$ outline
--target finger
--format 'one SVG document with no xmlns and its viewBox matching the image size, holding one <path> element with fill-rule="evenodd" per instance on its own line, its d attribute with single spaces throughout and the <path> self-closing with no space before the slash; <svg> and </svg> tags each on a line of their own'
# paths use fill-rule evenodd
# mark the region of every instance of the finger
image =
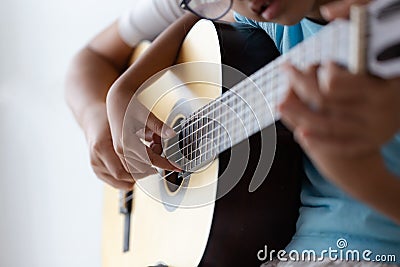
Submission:
<svg viewBox="0 0 400 267">
<path fill-rule="evenodd" d="M 342 68 L 333 62 L 330 62 L 320 67 L 317 74 L 318 80 L 318 86 L 322 95 L 324 96 L 324 101 L 336 101 L 349 102 L 358 100 L 362 101 L 365 93 L 366 93 L 365 89 L 368 83 L 376 82 L 369 77 L 351 74 L 350 72 Z"/>
<path fill-rule="evenodd" d="M 357 138 L 350 138 L 332 137 L 330 136 L 305 134 L 301 129 L 297 129 L 294 134 L 295 138 L 299 143 L 308 155 L 312 156 L 315 155 L 331 155 L 343 157 L 352 157 L 366 153 L 373 149 L 368 143 L 361 140 Z"/>
<path fill-rule="evenodd" d="M 306 129 L 310 131 L 314 130 L 321 133 L 325 133 L 327 130 L 319 127 L 325 118 L 321 114 L 311 111 L 310 108 L 301 101 L 296 94 L 292 93 L 280 106 L 280 111 L 284 119 L 289 122 L 292 129 L 294 130 L 299 127 Z"/>
<path fill-rule="evenodd" d="M 137 157 L 137 155 L 125 155 L 125 160 L 127 164 L 128 171 L 134 178 L 135 176 L 134 174 L 142 173 L 148 175 L 153 174 L 157 172 L 157 170 L 153 168 L 152 164 L 149 159 L 147 161 L 143 161 L 143 160 Z"/>
<path fill-rule="evenodd" d="M 347 101 L 329 101 L 324 104 L 324 110 L 332 116 L 334 117 L 341 118 L 345 120 L 349 120 L 360 125 L 366 125 L 370 108 L 367 103 L 364 103 L 360 101 L 353 101 L 355 102 Z"/>
<path fill-rule="evenodd" d="M 289 121 L 293 129 L 301 128 L 304 131 L 310 134 L 321 134 L 331 136 L 345 136 L 349 137 L 355 135 L 362 130 L 362 125 L 348 118 L 343 119 L 332 115 L 320 112 L 316 112 L 311 110 L 298 99 L 293 97 L 281 105 L 281 112 L 285 121 Z"/>
<path fill-rule="evenodd" d="M 174 130 L 172 128 L 165 124 L 160 120 L 152 113 L 150 111 L 148 118 L 146 122 L 146 127 L 148 127 L 148 128 L 159 136 L 161 136 L 164 138 L 171 138 L 175 136 L 176 134 Z"/>
<path fill-rule="evenodd" d="M 141 173 L 132 173 L 133 177 L 134 177 L 135 181 L 145 178 L 151 175 L 159 174 L 159 172 L 157 170 L 153 168 L 151 172 Z"/>
<path fill-rule="evenodd" d="M 151 148 L 147 148 L 147 152 L 150 160 L 153 165 L 160 168 L 165 170 L 176 171 L 181 171 L 181 169 L 177 166 L 175 166 L 167 159 L 159 155 L 151 150 Z"/>
<path fill-rule="evenodd" d="M 306 103 L 310 106 L 318 110 L 321 106 L 322 99 L 321 94 L 319 90 L 317 75 L 318 66 L 312 66 L 308 68 L 303 72 L 292 66 L 293 65 L 285 64 L 284 69 L 287 73 L 289 77 L 291 87 L 296 94 L 302 101 Z"/>
<path fill-rule="evenodd" d="M 135 135 L 136 134 L 140 139 L 150 142 L 148 141 L 151 141 L 151 135 L 146 135 L 146 131 L 147 132 L 144 128 L 139 129 L 141 130 L 136 131 Z"/>
<path fill-rule="evenodd" d="M 329 21 L 332 20 L 339 18 L 348 18 L 350 13 L 351 6 L 356 4 L 358 5 L 362 5 L 366 4 L 370 2 L 370 0 L 345 0 L 343 1 L 338 1 L 330 3 L 321 7 L 320 11 L 322 15 L 325 19 Z"/>
<path fill-rule="evenodd" d="M 148 166 L 151 166 L 151 162 L 148 156 L 147 149 L 148 147 L 137 137 L 139 136 L 133 135 L 135 136 L 131 136 L 128 138 L 124 138 L 123 142 L 124 143 L 119 146 L 117 144 L 117 148 L 119 147 L 123 147 L 123 149 L 119 149 L 119 150 L 123 150 L 123 153 L 119 153 L 117 154 L 121 157 L 125 159 L 125 161 L 130 161 L 131 166 L 135 166 L 134 165 L 136 161 L 143 163 L 144 163 Z"/>
<path fill-rule="evenodd" d="M 136 133 L 140 129 L 147 127 L 152 131 L 165 138 L 171 138 L 176 135 L 172 128 L 166 125 L 151 112 L 141 103 L 137 99 L 133 98 L 130 106 L 135 106 L 134 110 L 128 110 L 125 116 L 125 121 L 132 122 L 132 126 Z"/>
<path fill-rule="evenodd" d="M 161 141 L 161 136 L 157 135 L 159 134 L 153 133 L 152 135 L 152 139 L 154 143 L 159 144 L 163 143 Z"/>
<path fill-rule="evenodd" d="M 294 100 L 290 100 L 294 97 L 296 97 L 293 91 L 291 90 L 289 90 L 289 92 L 286 97 L 284 101 L 278 106 L 279 111 L 281 114 L 281 119 L 282 121 L 289 130 L 293 132 L 294 131 L 296 126 L 295 121 L 292 120 L 290 116 L 286 116 L 286 113 L 282 113 L 282 109 L 285 109 L 285 106 L 290 105 L 291 101 L 293 101 Z"/>
<path fill-rule="evenodd" d="M 109 151 L 106 151 L 102 154 L 100 156 L 109 174 L 117 180 L 125 181 L 130 182 L 134 179 L 132 177 L 128 172 L 128 171 L 125 167 L 122 162 L 125 159 L 122 159 L 118 156 L 117 155 L 113 149 Z"/>
<path fill-rule="evenodd" d="M 138 168 L 142 166 L 146 167 L 147 166 L 153 165 L 160 168 L 174 171 L 179 170 L 174 166 L 165 158 L 152 151 L 152 149 L 144 144 L 135 136 L 125 140 L 124 148 L 124 157 L 127 162 L 135 169 L 137 164 Z M 136 172 L 131 169 L 130 172 Z M 140 162 L 142 165 L 139 165 Z"/>
<path fill-rule="evenodd" d="M 161 155 L 163 151 L 163 148 L 161 144 L 153 143 L 150 146 L 150 147 L 154 153 L 159 154 L 157 155 Z"/>
<path fill-rule="evenodd" d="M 146 127 L 145 128 L 145 129 L 143 128 L 136 132 L 136 134 L 139 138 L 148 142 L 154 141 L 154 138 L 156 138 L 157 142 L 160 143 L 161 143 L 161 137 L 153 132 L 150 128 Z"/>
<path fill-rule="evenodd" d="M 147 130 L 154 132 L 161 136 L 165 136 L 166 138 L 170 138 L 174 136 L 175 132 L 167 125 L 166 125 L 142 104 L 140 102 L 136 102 L 135 105 L 135 118 L 141 122 L 146 128 L 146 133 L 150 132 Z"/>
<path fill-rule="evenodd" d="M 99 158 L 97 161 L 98 165 L 92 166 L 93 170 L 97 177 L 98 178 L 103 181 L 115 188 L 123 189 L 126 190 L 130 190 L 133 188 L 134 182 L 133 180 L 129 181 L 120 181 L 111 176 L 103 163 Z"/>
<path fill-rule="evenodd" d="M 97 177 L 106 183 L 115 188 L 128 191 L 132 190 L 133 186 L 134 186 L 134 182 L 128 182 L 114 179 L 113 177 L 108 174 L 103 172 L 104 173 L 101 173 L 97 174 Z"/>
</svg>

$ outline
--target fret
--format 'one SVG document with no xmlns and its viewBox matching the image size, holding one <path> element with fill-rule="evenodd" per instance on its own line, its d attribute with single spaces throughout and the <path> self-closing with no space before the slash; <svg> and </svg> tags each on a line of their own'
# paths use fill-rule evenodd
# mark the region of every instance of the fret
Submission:
<svg viewBox="0 0 400 267">
<path fill-rule="evenodd" d="M 244 96 L 246 100 L 246 104 L 243 107 L 243 121 L 244 133 L 247 138 L 248 138 L 251 127 L 251 121 L 253 120 L 253 116 L 251 110 L 251 102 L 250 104 L 252 93 L 249 87 L 247 86 L 245 89 L 245 91 Z"/>
<path fill-rule="evenodd" d="M 210 137 L 211 131 L 211 126 L 212 121 L 208 118 L 210 117 L 208 115 L 203 122 L 204 123 L 206 124 L 205 131 L 206 132 L 205 135 L 204 139 L 205 143 L 205 161 L 206 161 L 211 157 L 209 156 L 211 147 L 210 145 L 211 135 Z"/>
<path fill-rule="evenodd" d="M 252 118 L 250 122 L 250 135 L 254 133 L 256 131 L 257 123 L 257 119 L 258 119 L 255 113 L 253 112 L 257 109 L 254 107 L 258 106 L 255 104 L 256 100 L 256 93 L 255 91 L 252 95 L 251 93 L 250 101 L 248 101 L 253 103 L 253 106 L 251 108 L 251 116 Z"/>
<path fill-rule="evenodd" d="M 224 132 L 226 131 L 224 131 L 221 118 L 220 118 L 218 122 L 218 147 L 222 146 L 224 139 Z"/>
<path fill-rule="evenodd" d="M 196 159 L 198 156 L 199 160 L 199 164 L 204 161 L 203 147 L 205 132 L 205 127 L 203 124 L 205 117 L 204 119 L 204 114 L 202 113 L 199 120 L 198 121 L 198 131 L 196 131 L 197 136 L 196 137 L 195 145 L 196 149 Z"/>
<path fill-rule="evenodd" d="M 190 127 L 186 122 L 184 125 L 184 140 L 186 140 L 183 145 L 183 153 L 184 159 L 190 159 L 189 149 L 189 145 L 191 141 L 190 140 L 190 131 L 189 127 Z"/>
<path fill-rule="evenodd" d="M 241 100 L 239 93 L 237 96 L 233 98 L 233 106 L 234 112 L 240 114 L 239 112 L 240 110 L 239 103 L 242 103 L 240 102 Z"/>
<path fill-rule="evenodd" d="M 215 141 L 215 132 L 217 129 L 218 125 L 215 119 L 216 117 L 216 113 L 215 108 L 212 113 L 212 124 L 213 126 L 211 131 L 212 131 L 211 135 L 211 139 L 212 145 L 211 143 L 212 149 L 212 157 L 214 157 L 215 149 L 215 148 L 217 145 Z"/>
<path fill-rule="evenodd" d="M 216 114 L 215 120 L 217 125 L 217 134 L 216 138 L 217 142 L 217 147 L 219 147 L 222 142 L 221 143 L 220 137 L 222 136 L 221 125 L 220 113 L 220 109 L 219 107 L 216 111 L 217 116 Z M 220 105 L 220 102 L 216 102 L 219 103 Z"/>
<path fill-rule="evenodd" d="M 200 156 L 199 145 L 201 141 L 201 129 L 200 124 L 201 118 L 201 114 L 200 112 L 199 116 L 196 121 L 196 129 L 194 133 L 193 146 L 195 161 L 195 166 L 198 166 L 200 163 L 199 154 Z"/>
<path fill-rule="evenodd" d="M 229 102 L 232 96 L 230 93 L 227 105 L 227 111 L 223 117 L 224 121 L 226 121 L 226 126 L 225 124 L 227 136 L 225 141 L 232 142 L 231 137 L 232 139 L 233 134 L 231 125 L 233 124 L 232 120 L 230 118 L 232 117 L 230 116 L 231 110 L 229 106 Z"/>
<path fill-rule="evenodd" d="M 250 121 L 249 106 L 248 107 L 249 103 L 246 101 L 249 101 L 250 90 L 247 90 L 247 88 L 244 88 L 243 97 L 245 99 L 246 103 L 243 103 L 242 108 L 241 106 L 242 125 L 243 123 L 242 128 L 243 129 L 242 134 L 243 136 L 247 136 L 249 121 Z"/>
<path fill-rule="evenodd" d="M 195 140 L 197 140 L 196 137 L 197 130 L 195 125 L 197 118 L 197 116 L 194 116 L 189 123 L 190 123 L 190 142 L 188 148 L 190 151 L 190 155 L 189 160 L 191 161 L 196 157 L 196 153 L 194 145 Z M 193 167 L 195 166 L 195 162 L 191 163 L 194 165 Z"/>
<path fill-rule="evenodd" d="M 271 94 L 271 99 L 273 100 L 268 99 L 269 104 L 272 105 L 273 105 L 273 103 L 277 101 L 277 92 L 276 83 L 276 79 L 273 72 L 271 72 L 270 77 L 270 84 L 271 90 L 270 88 Z M 271 107 L 271 108 L 273 112 L 273 116 L 275 117 L 275 114 L 278 112 L 276 108 L 275 107 Z"/>
<path fill-rule="evenodd" d="M 252 132 L 254 120 L 254 116 L 252 108 L 250 105 L 251 105 L 252 98 L 254 97 L 254 94 L 251 94 L 250 89 L 251 88 L 249 84 L 246 88 L 246 91 L 249 92 L 248 95 L 247 99 L 248 103 L 246 106 L 246 108 L 249 110 L 247 111 L 248 115 L 246 124 L 247 130 L 247 134 L 250 136 L 251 131 Z"/>
</svg>

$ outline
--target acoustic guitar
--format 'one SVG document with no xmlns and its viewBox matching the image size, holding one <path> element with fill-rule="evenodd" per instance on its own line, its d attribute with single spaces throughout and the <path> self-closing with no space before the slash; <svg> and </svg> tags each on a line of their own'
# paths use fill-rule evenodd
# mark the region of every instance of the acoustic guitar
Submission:
<svg viewBox="0 0 400 267">
<path fill-rule="evenodd" d="M 280 57 L 271 39 L 260 30 L 217 23 L 202 20 L 193 27 L 182 45 L 177 65 L 158 75 L 156 80 L 148 81 L 138 97 L 142 103 L 160 118 L 177 130 L 178 136 L 164 143 L 164 152 L 167 157 L 182 166 L 184 171 L 177 173 L 162 172 L 145 178 L 136 183 L 133 192 L 121 193 L 112 188 L 106 187 L 103 224 L 103 266 L 183 266 L 259 266 L 258 252 L 268 246 L 269 251 L 283 249 L 294 234 L 299 205 L 300 180 L 305 179 L 302 169 L 302 153 L 290 134 L 279 122 L 279 114 L 277 107 L 287 93 L 287 82 L 278 69 L 287 60 L 301 69 L 309 65 L 333 60 L 355 72 L 368 71 L 373 75 L 388 78 L 400 75 L 400 32 L 396 30 L 400 25 L 400 1 L 384 0 L 374 2 L 367 7 L 356 9 L 351 21 L 336 21 L 328 25 L 319 33 L 295 47 L 288 53 Z"/>
</svg>

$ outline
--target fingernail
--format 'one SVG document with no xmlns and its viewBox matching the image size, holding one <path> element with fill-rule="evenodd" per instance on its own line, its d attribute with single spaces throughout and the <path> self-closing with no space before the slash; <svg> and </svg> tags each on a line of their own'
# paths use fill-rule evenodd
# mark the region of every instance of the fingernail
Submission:
<svg viewBox="0 0 400 267">
<path fill-rule="evenodd" d="M 175 136 L 176 135 L 175 131 L 171 128 L 167 127 L 164 127 L 163 132 L 164 137 L 169 138 L 171 138 Z"/>
</svg>

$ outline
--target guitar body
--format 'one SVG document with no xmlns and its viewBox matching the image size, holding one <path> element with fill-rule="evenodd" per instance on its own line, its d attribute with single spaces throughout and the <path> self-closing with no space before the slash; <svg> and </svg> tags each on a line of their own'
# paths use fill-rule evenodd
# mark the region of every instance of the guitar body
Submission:
<svg viewBox="0 0 400 267">
<path fill-rule="evenodd" d="M 167 182 L 157 174 L 143 179 L 135 185 L 130 226 L 129 250 L 123 253 L 125 215 L 120 214 L 118 205 L 120 196 L 119 191 L 106 186 L 103 223 L 103 267 L 154 266 L 173 266 L 177 267 L 204 266 L 258 266 L 262 263 L 257 257 L 257 252 L 268 246 L 268 250 L 282 250 L 288 243 L 295 230 L 299 204 L 300 180 L 302 176 L 301 151 L 292 138 L 291 133 L 278 123 L 276 127 L 277 131 L 277 144 L 275 158 L 267 178 L 256 191 L 249 193 L 249 186 L 258 162 L 265 160 L 260 157 L 261 149 L 270 150 L 274 148 L 260 146 L 262 134 L 267 135 L 276 128 L 267 128 L 223 153 L 205 168 L 190 175 L 189 179 L 185 179 L 182 186 L 174 190 L 168 187 Z M 240 29 L 224 24 L 217 24 L 207 21 L 201 21 L 193 27 L 182 46 L 178 62 L 209 62 L 215 65 L 225 64 L 235 68 L 249 75 L 272 60 L 279 56 L 274 44 L 264 32 L 248 28 Z M 189 86 L 178 87 L 169 93 L 165 93 L 165 88 L 171 88 L 178 80 L 183 82 L 196 71 L 210 77 L 215 84 L 221 84 L 225 77 L 223 71 L 212 68 L 203 68 L 189 73 L 174 71 L 166 73 L 140 94 L 139 100 L 161 119 L 172 125 L 182 117 L 187 116 L 222 94 L 224 89 L 215 85 Z M 222 181 L 229 179 L 225 171 L 229 164 L 240 164 L 243 159 L 234 157 L 236 151 L 241 151 L 245 145 L 250 147 L 249 162 L 245 164 L 243 178 L 223 197 L 216 200 Z M 175 205 L 165 205 L 162 200 Z"/>
</svg>

